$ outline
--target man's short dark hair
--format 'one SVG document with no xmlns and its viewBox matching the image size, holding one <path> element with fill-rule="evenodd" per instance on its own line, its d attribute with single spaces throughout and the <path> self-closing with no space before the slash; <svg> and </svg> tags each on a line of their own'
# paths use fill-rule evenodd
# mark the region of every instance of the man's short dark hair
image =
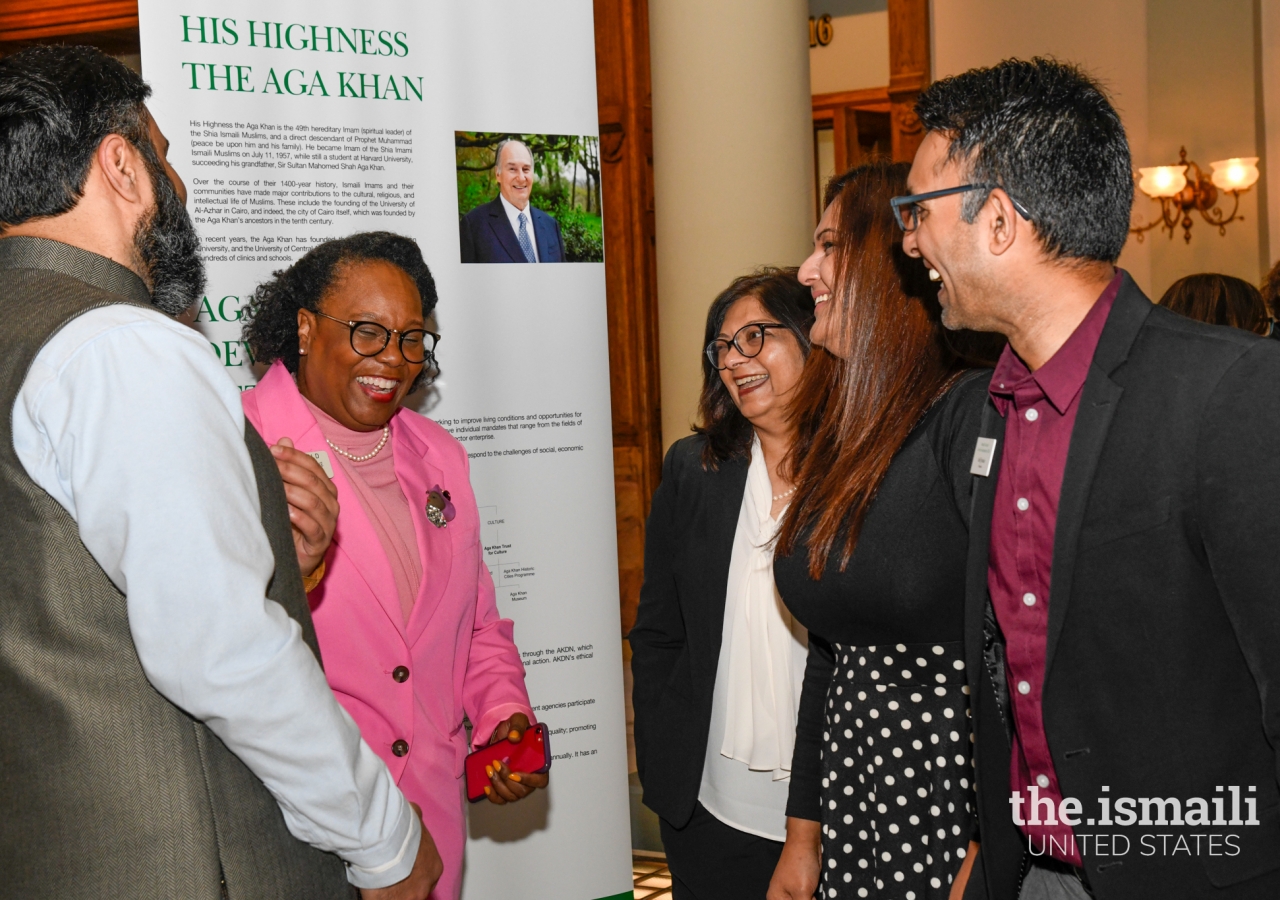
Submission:
<svg viewBox="0 0 1280 900">
<path fill-rule="evenodd" d="M 0 228 L 16 225 L 31 219 L 60 215 L 72 209 L 81 197 L 94 154 L 104 137 L 119 133 L 146 154 L 151 150 L 145 101 L 151 91 L 139 75 L 94 47 L 36 46 L 0 60 Z"/>
<path fill-rule="evenodd" d="M 989 68 L 974 69 L 932 84 L 918 99 L 915 110 L 926 130 L 950 138 L 949 157 L 968 169 L 967 181 L 1000 186 L 1030 212 L 1031 220 L 1047 252 L 1056 257 L 1115 262 L 1127 240 L 1133 196 L 1133 180 L 1129 147 L 1122 123 L 1102 88 L 1076 66 L 1045 58 L 1009 59 Z M 990 192 L 971 192 L 964 201 L 964 218 L 971 223 Z"/>
</svg>

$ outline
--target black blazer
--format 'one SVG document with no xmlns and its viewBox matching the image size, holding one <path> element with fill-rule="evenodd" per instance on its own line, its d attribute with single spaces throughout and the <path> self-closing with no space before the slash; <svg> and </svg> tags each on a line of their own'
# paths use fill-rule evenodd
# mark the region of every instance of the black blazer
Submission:
<svg viewBox="0 0 1280 900">
<path fill-rule="evenodd" d="M 460 241 L 461 263 L 527 263 L 526 259 L 499 197 L 473 209 L 460 220 Z M 530 205 L 532 235 L 535 242 L 539 261 L 543 263 L 565 262 L 564 246 L 558 222 L 550 215 Z"/>
<path fill-rule="evenodd" d="M 1280 545 L 1280 346 L 1242 331 L 1196 323 L 1153 305 L 1126 275 L 1098 345 L 1082 394 L 1065 468 L 1053 551 L 1043 715 L 1050 748 L 1064 796 L 1079 798 L 1086 817 L 1100 818 L 1098 798 L 1165 798 L 1224 797 L 1216 788 L 1234 786 L 1257 800 L 1258 826 L 1079 824 L 1076 834 L 1123 835 L 1131 844 L 1127 855 L 1084 847 L 1084 866 L 1098 900 L 1280 897 L 1280 594 L 1275 578 L 1275 555 Z M 1015 900 L 1026 859 L 1026 843 L 1012 823 L 1009 801 L 1010 748 L 1002 638 L 990 609 L 986 572 L 998 454 L 988 476 L 975 479 L 966 606 L 966 652 L 975 730 L 981 849 L 967 896 Z M 1002 441 L 1004 422 L 988 403 L 983 434 Z M 1213 855 L 1205 837 L 1196 856 L 1194 834 L 1236 834 Z M 1176 852 L 1176 836 L 1184 834 L 1192 853 Z"/>
<path fill-rule="evenodd" d="M 746 485 L 749 460 L 746 456 L 723 462 L 716 471 L 703 471 L 700 458 L 706 439 L 694 434 L 675 443 L 665 457 L 661 484 L 655 493 L 646 529 L 644 578 L 636 624 L 628 635 L 632 650 L 634 734 L 639 776 L 644 790 L 644 803 L 674 827 L 683 827 L 693 815 L 700 787 L 710 723 L 712 698 L 720 648 L 732 546 Z"/>
</svg>

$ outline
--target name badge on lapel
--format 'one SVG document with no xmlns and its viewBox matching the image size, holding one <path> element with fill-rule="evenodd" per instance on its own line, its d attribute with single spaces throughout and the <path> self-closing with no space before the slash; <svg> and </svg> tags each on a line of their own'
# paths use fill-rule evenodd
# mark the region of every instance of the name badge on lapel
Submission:
<svg viewBox="0 0 1280 900">
<path fill-rule="evenodd" d="M 331 462 L 328 453 L 324 451 L 312 451 L 307 454 L 315 459 L 327 476 L 332 480 L 334 476 Z"/>
<path fill-rule="evenodd" d="M 970 474 L 982 477 L 990 476 L 991 467 L 997 443 L 997 439 L 986 437 L 978 437 L 970 469 Z"/>
</svg>

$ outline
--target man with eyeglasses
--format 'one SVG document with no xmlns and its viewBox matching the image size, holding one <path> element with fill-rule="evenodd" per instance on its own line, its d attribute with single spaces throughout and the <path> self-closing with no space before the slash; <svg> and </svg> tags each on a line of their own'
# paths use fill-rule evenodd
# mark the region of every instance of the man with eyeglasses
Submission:
<svg viewBox="0 0 1280 900">
<path fill-rule="evenodd" d="M 1280 346 L 1252 335 L 1191 322 L 1151 304 L 1127 273 L 1114 267 L 1127 238 L 1133 189 L 1129 148 L 1119 117 L 1098 85 L 1073 66 L 1038 58 L 972 71 L 933 84 L 916 104 L 926 134 L 909 176 L 911 195 L 893 201 L 906 251 L 929 266 L 948 327 L 1000 332 L 1010 341 L 993 376 L 981 439 L 956 453 L 973 454 L 966 643 L 973 720 L 980 844 L 964 897 L 1009 900 L 1252 898 L 1280 896 L 1280 607 L 1273 556 L 1280 537 Z"/>
</svg>

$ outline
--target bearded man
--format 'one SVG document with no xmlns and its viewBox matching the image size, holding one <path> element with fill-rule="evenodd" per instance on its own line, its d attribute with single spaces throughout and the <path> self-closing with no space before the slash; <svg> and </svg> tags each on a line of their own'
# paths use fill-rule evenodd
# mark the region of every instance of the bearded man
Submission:
<svg viewBox="0 0 1280 900">
<path fill-rule="evenodd" d="M 291 510 L 277 470 L 301 465 L 289 447 L 268 448 L 243 419 L 238 392 L 198 334 L 173 320 L 199 296 L 205 281 L 181 180 L 164 158 L 168 143 L 143 104 L 150 91 L 138 75 L 92 48 L 43 47 L 0 60 L 0 471 L 0 852 L 4 895 L 23 897 L 225 900 L 349 898 L 357 887 L 369 898 L 426 898 L 441 870 L 430 835 L 324 682 L 299 567 L 316 568 L 329 538 Z"/>
</svg>

